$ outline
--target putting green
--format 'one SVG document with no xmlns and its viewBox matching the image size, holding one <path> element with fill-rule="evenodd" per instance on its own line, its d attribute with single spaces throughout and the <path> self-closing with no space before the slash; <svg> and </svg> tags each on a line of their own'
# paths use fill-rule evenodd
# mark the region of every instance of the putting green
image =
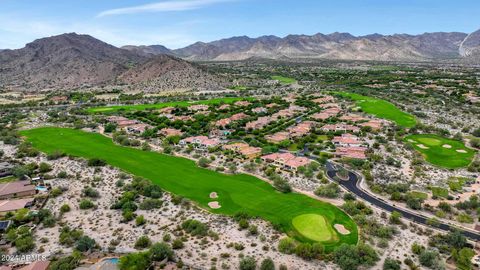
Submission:
<svg viewBox="0 0 480 270">
<path fill-rule="evenodd" d="M 416 135 L 412 135 L 405 137 L 404 142 L 411 145 L 417 151 L 431 164 L 442 167 L 452 169 L 464 167 L 468 166 L 472 161 L 475 154 L 475 150 L 466 147 L 463 142 L 450 139 L 431 134 L 420 134 Z M 449 147 L 444 147 L 445 145 L 449 145 Z"/>
<path fill-rule="evenodd" d="M 416 140 L 423 144 L 427 146 L 435 146 L 440 145 L 442 141 L 438 139 L 432 138 L 420 137 Z"/>
<path fill-rule="evenodd" d="M 367 113 L 372 114 L 378 117 L 395 122 L 397 125 L 405 127 L 410 128 L 416 125 L 416 120 L 414 116 L 402 111 L 393 104 L 389 102 L 384 100 L 352 93 L 339 92 L 335 92 L 335 93 L 347 98 L 349 98 L 355 101 L 359 107 L 360 106 L 363 111 Z"/>
<path fill-rule="evenodd" d="M 302 235 L 311 240 L 318 242 L 330 241 L 336 238 L 337 234 L 330 228 L 332 228 L 331 224 L 327 224 L 327 222 L 322 215 L 314 214 L 305 214 L 295 217 L 292 221 L 293 227 Z"/>
<path fill-rule="evenodd" d="M 53 128 L 49 127 L 20 131 L 35 148 L 47 153 L 51 153 L 57 150 L 69 155 L 86 158 L 100 158 L 109 164 L 132 174 L 146 178 L 168 191 L 189 199 L 210 212 L 228 215 L 233 215 L 241 211 L 268 221 L 276 225 L 290 236 L 304 242 L 315 242 L 297 231 L 292 225 L 292 221 L 295 217 L 305 214 L 314 214 L 322 216 L 326 221 L 326 225 L 329 230 L 333 230 L 332 224 L 342 224 L 352 233 L 327 240 L 322 241 L 326 251 L 331 251 L 337 246 L 343 243 L 356 244 L 358 239 L 358 232 L 356 224 L 348 215 L 334 205 L 297 193 L 280 193 L 268 183 L 257 178 L 246 174 L 228 175 L 199 167 L 191 160 L 133 148 L 120 146 L 113 143 L 111 139 L 99 134 L 64 128 Z M 214 200 L 219 202 L 222 208 L 212 209 L 207 204 L 213 200 L 209 197 L 212 192 L 216 192 L 219 196 Z"/>
</svg>

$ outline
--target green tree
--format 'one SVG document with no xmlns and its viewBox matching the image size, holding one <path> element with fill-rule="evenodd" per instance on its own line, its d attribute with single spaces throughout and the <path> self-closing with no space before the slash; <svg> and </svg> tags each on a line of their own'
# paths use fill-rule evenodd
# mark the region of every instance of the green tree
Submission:
<svg viewBox="0 0 480 270">
<path fill-rule="evenodd" d="M 41 173 L 45 173 L 51 171 L 52 169 L 50 164 L 43 162 L 41 162 L 39 166 L 39 172 Z"/>
<path fill-rule="evenodd" d="M 81 259 L 81 254 L 77 251 L 73 251 L 71 255 L 59 259 L 51 262 L 48 269 L 51 270 L 72 270 L 78 267 L 79 264 Z"/>
<path fill-rule="evenodd" d="M 254 258 L 252 257 L 246 257 L 240 260 L 239 269 L 242 270 L 255 270 L 256 268 L 256 262 Z"/>
<path fill-rule="evenodd" d="M 390 216 L 389 221 L 394 224 L 400 224 L 401 222 L 401 217 L 402 217 L 401 213 L 397 212 L 398 211 L 393 211 Z"/>
<path fill-rule="evenodd" d="M 146 221 L 143 215 L 138 215 L 140 216 L 137 216 L 135 221 L 136 225 L 136 226 L 140 226 L 145 224 L 146 222 Z"/>
<path fill-rule="evenodd" d="M 120 270 L 146 270 L 151 264 L 150 252 L 139 252 L 137 253 L 130 253 L 126 255 L 121 257 L 118 265 Z"/>
<path fill-rule="evenodd" d="M 149 236 L 140 236 L 135 243 L 134 247 L 137 249 L 143 249 L 148 247 L 152 245 L 151 240 L 147 237 Z"/>
<path fill-rule="evenodd" d="M 95 206 L 93 202 L 87 199 L 82 199 L 79 205 L 80 210 L 81 209 L 90 209 L 94 207 Z"/>
<path fill-rule="evenodd" d="M 280 240 L 278 246 L 278 250 L 283 253 L 288 254 L 292 254 L 295 250 L 296 244 L 294 240 L 291 238 L 287 237 Z"/>
<path fill-rule="evenodd" d="M 163 242 L 162 242 L 152 245 L 149 251 L 151 255 L 152 260 L 157 261 L 161 261 L 165 259 L 172 259 L 174 254 L 172 250 L 169 245 Z"/>
<path fill-rule="evenodd" d="M 106 133 L 110 133 L 114 131 L 115 131 L 117 126 L 115 124 L 111 123 L 107 123 L 104 128 L 104 132 Z"/>
<path fill-rule="evenodd" d="M 475 253 L 472 249 L 468 248 L 462 248 L 460 251 L 459 250 L 455 256 L 452 251 L 452 256 L 455 261 L 458 268 L 459 269 L 464 270 L 468 270 L 473 269 L 472 260 L 472 259 L 475 254 Z M 453 251 L 456 251 L 456 249 L 453 249 Z"/>
<path fill-rule="evenodd" d="M 198 165 L 199 166 L 205 168 L 209 166 L 210 162 L 210 160 L 204 157 L 203 157 L 199 159 L 197 163 Z"/>
<path fill-rule="evenodd" d="M 289 183 L 285 180 L 281 178 L 278 178 L 274 180 L 274 187 L 280 191 L 284 193 L 288 193 L 292 191 L 292 189 Z"/>
<path fill-rule="evenodd" d="M 419 262 L 420 260 L 421 265 L 431 268 L 436 264 L 436 260 L 440 259 L 439 258 L 439 254 L 437 251 L 431 250 L 426 250 L 422 251 L 419 257 Z"/>
<path fill-rule="evenodd" d="M 85 252 L 93 250 L 96 246 L 96 241 L 93 239 L 89 237 L 84 235 L 85 236 L 80 237 L 77 242 L 76 245 L 76 249 L 80 251 L 81 252 Z"/>
<path fill-rule="evenodd" d="M 386 258 L 383 265 L 383 270 L 400 270 L 401 268 L 400 262 L 399 262 L 396 260 L 388 258 Z"/>
<path fill-rule="evenodd" d="M 69 212 L 71 209 L 69 205 L 67 204 L 63 204 L 60 208 L 60 212 L 63 213 Z"/>
<path fill-rule="evenodd" d="M 272 259 L 271 258 L 267 258 L 262 261 L 260 266 L 260 270 L 275 270 L 275 265 Z"/>
<path fill-rule="evenodd" d="M 357 269 L 360 264 L 359 257 L 358 253 L 355 247 L 356 246 L 345 244 L 345 243 L 341 245 L 334 251 L 334 260 L 337 265 L 343 270 L 352 270 Z"/>
</svg>

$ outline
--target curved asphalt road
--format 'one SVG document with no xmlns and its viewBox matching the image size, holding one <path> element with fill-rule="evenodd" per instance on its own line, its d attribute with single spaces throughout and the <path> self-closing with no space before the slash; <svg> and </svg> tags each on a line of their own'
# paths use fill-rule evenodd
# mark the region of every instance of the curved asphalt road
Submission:
<svg viewBox="0 0 480 270">
<path fill-rule="evenodd" d="M 340 185 L 364 200 L 380 208 L 389 212 L 397 211 L 402 214 L 403 218 L 406 218 L 415 222 L 427 225 L 427 221 L 428 217 L 426 217 L 420 214 L 416 214 L 412 212 L 406 211 L 401 208 L 398 208 L 386 202 L 371 195 L 357 186 L 361 177 L 355 173 L 349 171 L 349 179 L 345 181 L 337 181 Z M 335 178 L 337 171 L 334 164 L 327 162 L 326 167 L 326 172 L 328 177 L 332 180 L 336 181 Z M 480 241 L 480 233 L 476 233 L 472 231 L 460 229 L 461 232 L 468 238 L 474 241 Z M 449 225 L 444 223 L 440 223 L 440 224 L 434 228 L 449 232 L 453 227 Z"/>
</svg>

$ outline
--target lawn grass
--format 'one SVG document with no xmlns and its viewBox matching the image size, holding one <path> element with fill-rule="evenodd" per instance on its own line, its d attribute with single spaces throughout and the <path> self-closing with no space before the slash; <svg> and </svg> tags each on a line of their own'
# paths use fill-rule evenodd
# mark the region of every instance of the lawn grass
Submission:
<svg viewBox="0 0 480 270">
<path fill-rule="evenodd" d="M 228 97 L 227 97 L 219 98 L 207 100 L 195 101 L 180 101 L 151 104 L 126 105 L 111 106 L 99 107 L 93 107 L 86 110 L 89 113 L 111 113 L 122 110 L 123 111 L 143 110 L 150 109 L 159 109 L 167 107 L 187 107 L 193 105 L 204 104 L 209 105 L 225 103 L 233 103 L 240 100 L 253 100 L 253 98 Z"/>
<path fill-rule="evenodd" d="M 393 104 L 389 102 L 384 100 L 352 93 L 336 92 L 338 94 L 344 97 L 349 98 L 355 101 L 358 106 L 365 112 L 376 116 L 377 117 L 395 122 L 398 125 L 403 127 L 410 128 L 416 125 L 416 120 L 414 116 L 408 113 L 402 111 Z"/>
<path fill-rule="evenodd" d="M 314 214 L 305 214 L 297 216 L 293 219 L 292 223 L 295 229 L 299 232 L 304 236 L 314 241 L 320 242 L 327 241 L 331 241 L 337 234 L 333 231 L 331 226 L 328 226 L 326 221 L 324 217 L 320 215 Z"/>
<path fill-rule="evenodd" d="M 21 133 L 36 148 L 46 153 L 51 153 L 57 150 L 70 155 L 86 158 L 99 158 L 104 160 L 109 164 L 132 174 L 149 179 L 167 191 L 188 198 L 209 211 L 215 213 L 230 215 L 243 211 L 271 222 L 277 225 L 290 236 L 300 241 L 309 242 L 314 242 L 297 231 L 292 224 L 292 220 L 296 217 L 305 214 L 316 214 L 324 217 L 328 228 L 333 229 L 333 224 L 343 224 L 351 233 L 347 235 L 336 235 L 335 240 L 321 241 L 327 251 L 331 251 L 342 243 L 357 244 L 358 234 L 357 226 L 351 218 L 338 208 L 328 203 L 314 199 L 302 194 L 294 193 L 283 194 L 277 191 L 270 184 L 255 177 L 246 174 L 228 175 L 198 167 L 192 160 L 115 145 L 110 138 L 94 133 L 90 133 L 72 129 L 46 127 L 22 131 Z M 210 209 L 207 204 L 212 201 L 209 197 L 210 192 L 215 192 L 220 196 L 216 199 L 222 207 L 218 209 Z"/>
<path fill-rule="evenodd" d="M 18 178 L 14 176 L 6 176 L 8 177 L 4 177 L 0 178 L 0 183 L 6 183 L 14 181 Z"/>
<path fill-rule="evenodd" d="M 296 82 L 297 81 L 293 78 L 286 77 L 282 76 L 278 76 L 278 75 L 276 76 L 275 76 L 270 77 L 274 80 L 276 80 L 283 84 L 291 84 Z"/>
<path fill-rule="evenodd" d="M 475 150 L 466 147 L 463 142 L 450 139 L 431 134 L 419 134 L 417 135 L 412 135 L 405 137 L 404 141 L 413 146 L 414 149 L 421 153 L 428 162 L 434 165 L 445 168 L 454 169 L 468 166 L 472 161 L 475 154 Z M 466 151 L 464 153 L 456 152 L 458 150 Z M 452 148 L 443 147 L 447 145 Z"/>
<path fill-rule="evenodd" d="M 326 141 L 328 140 L 328 136 L 326 135 L 318 135 L 317 140 L 316 138 L 316 142 L 321 142 Z"/>
<path fill-rule="evenodd" d="M 298 149 L 298 145 L 297 143 L 293 143 L 289 145 L 288 150 L 291 151 L 297 151 Z"/>
</svg>

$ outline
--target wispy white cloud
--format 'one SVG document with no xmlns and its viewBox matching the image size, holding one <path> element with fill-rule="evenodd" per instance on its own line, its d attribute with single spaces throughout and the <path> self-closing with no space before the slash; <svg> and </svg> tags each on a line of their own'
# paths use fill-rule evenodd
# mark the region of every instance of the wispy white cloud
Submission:
<svg viewBox="0 0 480 270">
<path fill-rule="evenodd" d="M 171 1 L 167 1 L 148 4 L 115 9 L 106 10 L 98 14 L 97 17 L 101 17 L 115 15 L 128 14 L 132 14 L 150 12 L 159 12 L 180 11 L 184 11 L 197 9 L 218 3 L 233 1 L 231 0 L 173 0 Z"/>
<path fill-rule="evenodd" d="M 30 19 L 19 19 L 19 17 L 4 14 L 0 14 L 0 36 L 9 37 L 0 39 L 0 49 L 4 49 L 8 48 L 12 49 L 21 48 L 27 43 L 39 38 L 70 32 L 75 32 L 81 34 L 88 34 L 108 43 L 116 46 L 131 45 L 148 45 L 159 44 L 164 45 L 170 48 L 179 48 L 193 43 L 198 40 L 194 32 L 190 31 L 191 27 L 205 22 L 200 20 L 183 21 L 166 25 L 145 28 L 139 29 L 135 27 L 106 25 L 96 22 L 71 22 L 47 20 L 28 18 Z"/>
</svg>

